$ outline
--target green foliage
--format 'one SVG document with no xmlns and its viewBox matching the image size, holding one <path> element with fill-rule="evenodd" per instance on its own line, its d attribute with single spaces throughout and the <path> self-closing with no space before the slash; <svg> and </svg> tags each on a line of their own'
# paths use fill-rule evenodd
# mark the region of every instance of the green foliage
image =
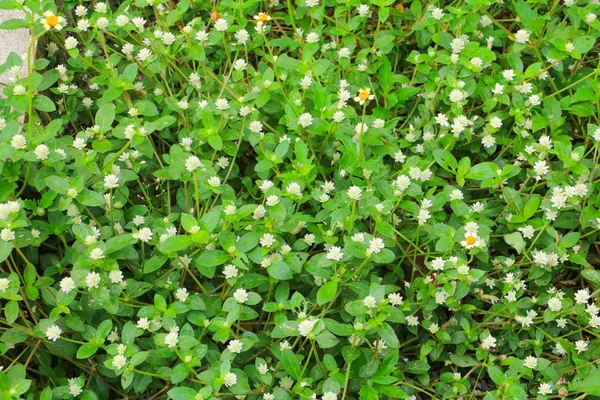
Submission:
<svg viewBox="0 0 600 400">
<path fill-rule="evenodd" d="M 598 232 L 600 228 L 600 123 L 597 1 L 395 1 L 391 0 L 197 1 L 128 0 L 92 3 L 0 0 L 0 10 L 22 10 L 25 17 L 3 21 L 0 29 L 29 29 L 46 58 L 11 53 L 0 69 L 9 76 L 0 101 L 0 317 L 0 398 L 109 400 L 118 398 L 195 399 L 244 398 L 250 400 L 535 399 L 600 396 L 600 344 Z"/>
</svg>

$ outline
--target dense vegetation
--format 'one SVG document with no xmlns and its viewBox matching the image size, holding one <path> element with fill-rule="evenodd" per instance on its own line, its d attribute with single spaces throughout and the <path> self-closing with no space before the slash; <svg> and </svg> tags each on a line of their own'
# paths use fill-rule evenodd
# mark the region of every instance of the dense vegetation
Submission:
<svg viewBox="0 0 600 400">
<path fill-rule="evenodd" d="M 12 54 L 0 69 L 15 78 L 2 87 L 0 103 L 0 347 L 0 398 L 49 399 L 293 399 L 580 399 L 600 396 L 600 333 L 598 232 L 600 228 L 600 61 L 598 47 L 600 5 L 597 0 L 475 0 L 395 2 L 391 0 L 221 0 L 129 0 L 85 3 L 30 0 L 0 0 L 0 10 L 24 9 L 24 18 L 5 21 L 0 29 L 29 28 L 33 39 L 29 54 Z"/>
</svg>

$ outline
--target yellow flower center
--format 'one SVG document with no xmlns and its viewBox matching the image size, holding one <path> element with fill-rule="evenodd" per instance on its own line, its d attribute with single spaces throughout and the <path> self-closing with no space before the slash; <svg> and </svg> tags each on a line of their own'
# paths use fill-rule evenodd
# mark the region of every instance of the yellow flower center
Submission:
<svg viewBox="0 0 600 400">
<path fill-rule="evenodd" d="M 268 14 L 264 13 L 265 12 L 260 12 L 258 15 L 258 21 L 262 23 L 268 22 L 269 18 Z"/>
<path fill-rule="evenodd" d="M 58 25 L 59 21 L 59 20 L 58 16 L 54 15 L 49 15 L 51 16 L 46 17 L 46 24 L 51 27 L 55 27 Z"/>
<path fill-rule="evenodd" d="M 369 91 L 364 89 L 360 89 L 358 94 L 358 98 L 359 96 L 360 100 L 365 101 L 369 99 L 369 95 L 370 95 Z"/>
<path fill-rule="evenodd" d="M 468 246 L 469 245 L 474 245 L 476 242 L 476 237 L 471 235 L 467 235 L 465 240 Z"/>
</svg>

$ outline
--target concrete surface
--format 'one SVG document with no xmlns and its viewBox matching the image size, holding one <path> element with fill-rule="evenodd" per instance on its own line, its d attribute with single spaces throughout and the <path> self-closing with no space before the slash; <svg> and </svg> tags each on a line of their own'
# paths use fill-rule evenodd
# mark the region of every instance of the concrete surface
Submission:
<svg viewBox="0 0 600 400">
<path fill-rule="evenodd" d="M 26 74 L 26 55 L 31 39 L 27 29 L 21 29 L 17 30 L 0 30 L 0 65 L 6 62 L 8 55 L 12 52 L 14 52 L 22 57 L 23 61 L 22 75 Z M 0 24 L 8 19 L 17 18 L 22 18 L 23 15 L 21 11 L 13 10 L 0 10 Z M 13 74 L 9 71 L 8 71 L 1 75 L 0 76 L 0 83 L 7 83 L 14 79 Z"/>
</svg>

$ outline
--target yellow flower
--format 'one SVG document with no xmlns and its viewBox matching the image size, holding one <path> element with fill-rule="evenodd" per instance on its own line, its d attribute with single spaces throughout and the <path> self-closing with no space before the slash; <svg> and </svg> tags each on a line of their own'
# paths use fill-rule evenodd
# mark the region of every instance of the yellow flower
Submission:
<svg viewBox="0 0 600 400">
<path fill-rule="evenodd" d="M 64 17 L 55 15 L 52 11 L 48 11 L 44 12 L 43 16 L 45 17 L 40 20 L 46 30 L 49 30 L 53 28 L 57 30 L 61 30 L 63 27 L 64 21 L 65 21 Z"/>
<path fill-rule="evenodd" d="M 360 89 L 358 93 L 358 96 L 353 99 L 361 105 L 364 105 L 366 101 L 374 99 L 374 94 L 373 96 L 370 92 L 370 88 L 365 88 L 367 89 Z"/>
<path fill-rule="evenodd" d="M 259 22 L 257 23 L 259 26 L 262 25 L 268 21 L 271 20 L 271 16 L 266 13 L 262 12 L 261 12 L 254 16 L 255 17 L 253 18 Z"/>
</svg>

